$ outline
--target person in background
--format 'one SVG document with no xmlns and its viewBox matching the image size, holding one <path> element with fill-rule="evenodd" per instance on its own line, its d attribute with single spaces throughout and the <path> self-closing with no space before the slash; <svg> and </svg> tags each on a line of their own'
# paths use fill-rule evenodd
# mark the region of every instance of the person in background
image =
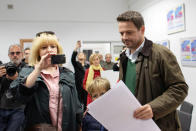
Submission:
<svg viewBox="0 0 196 131">
<path fill-rule="evenodd" d="M 0 65 L 3 64 L 1 60 L 0 62 Z"/>
<path fill-rule="evenodd" d="M 178 63 L 173 53 L 167 48 L 161 45 L 155 44 L 151 41 L 144 37 L 145 28 L 144 21 L 142 16 L 139 12 L 133 11 L 128 11 L 121 14 L 117 17 L 118 24 L 118 28 L 121 35 L 122 42 L 126 45 L 127 48 L 125 52 L 123 52 L 120 58 L 120 66 L 119 79 L 124 81 L 127 86 L 130 90 L 135 96 L 141 104 L 142 106 L 135 110 L 133 115 L 136 119 L 140 119 L 144 120 L 152 118 L 162 131 L 180 131 L 181 129 L 178 116 L 176 109 L 183 101 L 187 95 L 188 91 L 188 87 L 185 81 L 182 73 Z"/>
<path fill-rule="evenodd" d="M 18 44 L 14 44 L 9 46 L 8 54 L 10 61 L 11 62 L 4 64 L 6 65 L 0 65 L 0 131 L 20 131 L 21 128 L 24 120 L 24 108 L 25 106 L 19 101 L 15 98 L 15 92 L 14 90 L 10 91 L 9 89 L 10 85 L 13 81 L 13 80 L 17 79 L 18 75 L 18 74 L 25 65 L 24 61 L 23 63 L 22 61 L 23 55 L 21 46 Z"/>
<path fill-rule="evenodd" d="M 24 57 L 22 61 L 26 63 L 27 65 L 28 63 L 29 56 L 30 54 L 30 48 L 28 47 L 24 49 Z"/>
<path fill-rule="evenodd" d="M 123 53 L 127 48 L 126 46 L 123 46 L 122 51 L 121 50 L 118 60 L 117 58 L 117 63 L 114 63 L 112 70 L 113 68 L 113 71 L 119 71 L 119 65 L 120 61 L 119 61 L 121 56 Z"/>
<path fill-rule="evenodd" d="M 119 71 L 119 66 L 120 60 L 119 62 L 120 58 L 118 58 L 117 61 L 117 63 L 114 63 L 113 68 L 112 66 L 113 71 Z"/>
<path fill-rule="evenodd" d="M 112 57 L 110 53 L 107 53 L 105 56 L 105 60 L 102 65 L 102 68 L 105 70 L 112 70 L 113 68 L 114 63 L 111 61 Z"/>
<path fill-rule="evenodd" d="M 76 46 L 72 54 L 71 61 L 75 71 L 75 81 L 78 94 L 78 97 L 80 101 L 84 106 L 84 110 L 86 109 L 85 106 L 86 108 L 87 98 L 87 94 L 86 90 L 83 89 L 83 81 L 86 69 L 88 69 L 90 65 L 85 62 L 86 61 L 86 57 L 84 53 L 80 52 L 78 53 L 79 48 L 81 48 L 81 42 L 79 41 L 77 41 Z M 76 59 L 77 56 L 78 62 Z"/>
<path fill-rule="evenodd" d="M 98 77 L 96 78 L 89 84 L 88 91 L 92 99 L 92 101 L 96 100 L 96 99 L 104 94 L 109 90 L 110 90 L 110 84 L 108 80 L 104 78 Z M 82 121 L 82 131 L 107 131 L 103 125 L 102 125 L 93 117 L 87 112 L 84 117 Z"/>
<path fill-rule="evenodd" d="M 90 65 L 89 69 L 86 70 L 85 75 L 83 82 L 83 88 L 87 91 L 88 91 L 88 87 L 91 81 L 92 82 L 96 77 L 100 77 L 101 75 L 101 71 L 103 71 L 102 67 L 101 67 L 99 58 L 99 54 L 95 53 L 91 54 L 91 55 L 89 59 L 90 63 Z M 88 92 L 87 101 L 87 105 L 92 102 L 92 99 L 89 93 Z"/>
<path fill-rule="evenodd" d="M 103 67 L 104 60 L 103 59 L 103 55 L 99 53 L 98 55 L 99 57 L 101 67 L 102 65 Z"/>
<path fill-rule="evenodd" d="M 62 46 L 60 45 L 58 40 L 55 34 L 51 34 L 44 32 L 41 33 L 34 38 L 29 59 L 29 67 L 24 67 L 20 73 L 19 77 L 11 84 L 10 88 L 12 89 L 17 88 L 17 94 L 19 100 L 26 102 L 25 113 L 25 131 L 34 130 L 38 130 L 43 124 L 48 126 L 52 125 L 54 127 L 59 131 L 75 131 L 79 130 L 79 125 L 80 127 L 83 111 L 82 107 L 78 99 L 75 85 L 75 81 L 73 73 L 68 69 L 57 64 L 51 64 L 51 55 L 63 54 Z"/>
</svg>

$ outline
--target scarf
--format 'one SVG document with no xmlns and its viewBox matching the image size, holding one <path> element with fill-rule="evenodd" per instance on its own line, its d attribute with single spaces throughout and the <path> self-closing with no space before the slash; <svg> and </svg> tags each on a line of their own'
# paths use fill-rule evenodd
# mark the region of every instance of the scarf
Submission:
<svg viewBox="0 0 196 131">
<path fill-rule="evenodd" d="M 94 76 L 94 70 L 98 70 L 103 71 L 103 70 L 100 64 L 97 66 L 91 65 L 89 69 L 89 70 L 86 83 L 86 90 L 89 91 L 87 90 L 89 85 L 93 80 Z"/>
</svg>

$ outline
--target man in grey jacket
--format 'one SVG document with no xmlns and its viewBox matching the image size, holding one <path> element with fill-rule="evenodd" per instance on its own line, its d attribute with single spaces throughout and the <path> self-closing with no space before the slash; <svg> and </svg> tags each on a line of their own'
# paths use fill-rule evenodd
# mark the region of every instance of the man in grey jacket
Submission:
<svg viewBox="0 0 196 131">
<path fill-rule="evenodd" d="M 17 44 L 16 44 L 9 46 L 8 55 L 10 59 L 10 62 L 5 65 L 7 66 L 1 65 L 0 68 L 0 131 L 19 131 L 24 119 L 24 105 L 22 104 L 14 98 L 14 92 L 13 92 L 10 90 L 9 89 L 10 85 L 14 79 L 15 80 L 18 76 L 18 74 L 21 69 L 21 68 L 25 66 L 25 63 L 22 62 L 23 55 L 21 46 Z"/>
<path fill-rule="evenodd" d="M 144 37 L 145 27 L 143 18 L 139 12 L 133 11 L 127 11 L 127 12 L 120 14 L 117 18 L 119 30 L 123 43 L 127 46 L 127 51 L 123 52 L 120 58 L 120 68 L 119 79 L 124 81 L 127 86 L 130 90 L 135 96 L 142 105 L 140 108 L 136 109 L 133 115 L 137 119 L 141 119 L 143 120 L 152 118 L 156 123 L 162 131 L 180 131 L 181 129 L 176 109 L 183 101 L 186 96 L 188 91 L 188 87 L 184 79 L 183 75 L 175 57 L 171 51 L 165 47 L 155 44 L 149 40 Z"/>
</svg>

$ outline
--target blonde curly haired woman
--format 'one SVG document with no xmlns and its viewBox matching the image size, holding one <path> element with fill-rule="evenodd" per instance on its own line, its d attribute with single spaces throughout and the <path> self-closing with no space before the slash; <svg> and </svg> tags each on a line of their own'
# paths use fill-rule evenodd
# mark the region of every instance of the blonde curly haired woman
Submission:
<svg viewBox="0 0 196 131">
<path fill-rule="evenodd" d="M 89 85 L 92 81 L 93 80 L 97 77 L 100 77 L 101 75 L 101 73 L 99 72 L 103 71 L 103 69 L 100 64 L 99 54 L 95 53 L 91 54 L 91 55 L 89 59 L 90 65 L 89 69 L 86 70 L 85 75 L 83 82 L 83 88 L 87 91 L 88 91 L 88 87 Z M 87 101 L 87 105 L 92 102 L 92 99 L 89 93 L 88 92 Z"/>
<path fill-rule="evenodd" d="M 51 55 L 63 54 L 62 46 L 59 43 L 56 35 L 43 32 L 38 36 L 34 39 L 31 50 L 29 62 L 30 66 L 23 68 L 19 75 L 19 78 L 11 84 L 11 88 L 18 88 L 17 93 L 20 100 L 25 100 L 26 104 L 25 113 L 25 122 L 26 120 L 25 130 L 32 131 L 36 130 L 42 126 L 43 128 L 43 124 L 47 125 L 51 125 L 57 128 L 58 131 L 77 131 L 79 128 L 81 118 L 82 114 L 82 107 L 78 100 L 77 93 L 75 85 L 75 81 L 73 73 L 68 69 L 57 64 L 51 64 Z"/>
</svg>

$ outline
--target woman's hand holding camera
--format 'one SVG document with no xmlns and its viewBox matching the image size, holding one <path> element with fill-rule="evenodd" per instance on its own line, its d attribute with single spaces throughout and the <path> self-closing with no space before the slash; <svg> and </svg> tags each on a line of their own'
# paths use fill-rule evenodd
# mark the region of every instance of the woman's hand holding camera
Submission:
<svg viewBox="0 0 196 131">
<path fill-rule="evenodd" d="M 34 85 L 37 78 L 40 74 L 41 70 L 46 69 L 49 67 L 53 66 L 51 63 L 51 55 L 55 55 L 54 54 L 50 54 L 48 53 L 42 56 L 40 61 L 38 61 L 40 62 L 36 64 L 35 67 L 34 71 L 27 77 L 26 84 L 25 82 L 26 87 L 30 88 Z"/>
<path fill-rule="evenodd" d="M 35 65 L 35 69 L 38 69 L 40 71 L 43 69 L 45 69 L 52 66 L 51 61 L 51 55 L 55 55 L 53 54 L 49 54 L 51 53 L 47 54 L 46 54 L 42 56 L 40 62 L 39 63 Z"/>
</svg>

